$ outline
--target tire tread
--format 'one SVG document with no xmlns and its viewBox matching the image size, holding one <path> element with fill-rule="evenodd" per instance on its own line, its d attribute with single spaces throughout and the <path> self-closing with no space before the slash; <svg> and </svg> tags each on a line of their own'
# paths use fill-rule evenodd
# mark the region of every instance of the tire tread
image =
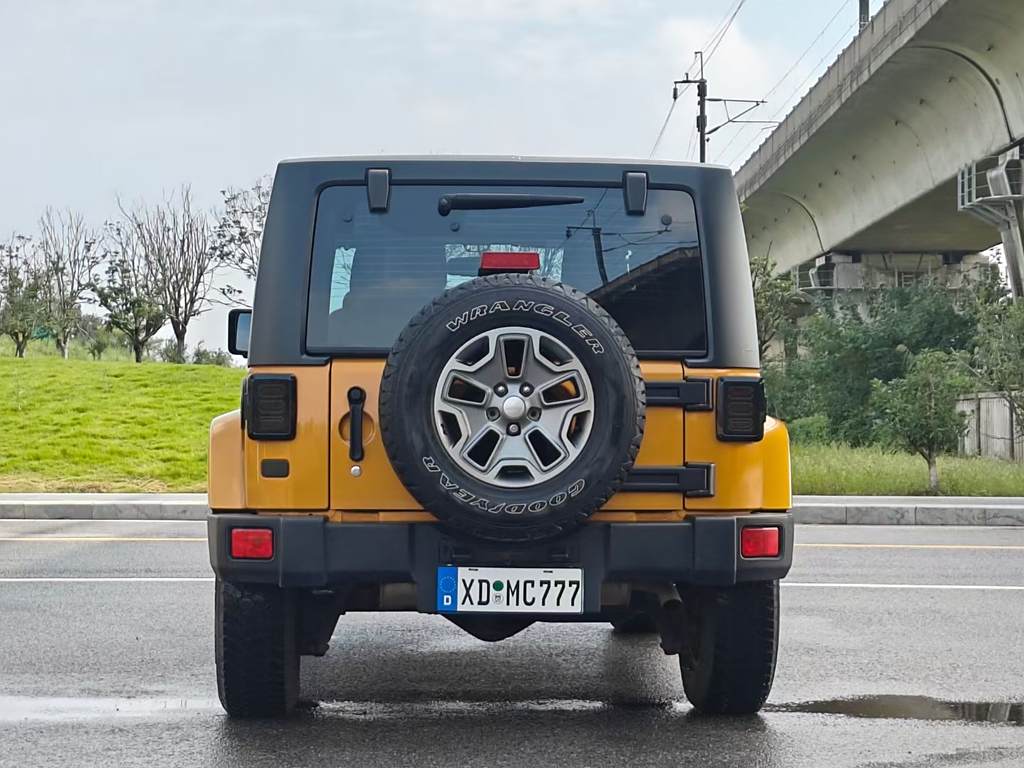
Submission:
<svg viewBox="0 0 1024 768">
<path fill-rule="evenodd" d="M 779 625 L 779 581 L 740 583 L 729 588 L 701 589 L 705 599 L 703 610 L 714 614 L 703 618 L 717 622 L 710 658 L 700 659 L 698 663 L 710 663 L 710 668 L 690 675 L 683 669 L 683 682 L 687 697 L 698 711 L 713 714 L 751 714 L 759 711 L 767 699 L 773 684 L 777 657 Z"/>
<path fill-rule="evenodd" d="M 281 588 L 265 585 L 238 584 L 218 579 L 216 585 L 216 614 L 215 644 L 218 695 L 226 711 L 233 717 L 274 717 L 286 715 L 294 708 L 298 697 L 298 678 L 299 660 L 295 634 L 296 625 L 287 592 Z"/>
</svg>

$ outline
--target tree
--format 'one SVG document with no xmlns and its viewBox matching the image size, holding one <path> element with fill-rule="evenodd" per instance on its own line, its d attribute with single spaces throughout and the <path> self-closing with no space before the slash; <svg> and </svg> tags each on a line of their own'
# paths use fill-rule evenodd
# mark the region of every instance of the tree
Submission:
<svg viewBox="0 0 1024 768">
<path fill-rule="evenodd" d="M 984 308 L 979 318 L 979 326 L 972 370 L 981 389 L 998 393 L 1003 397 L 1011 409 L 1014 423 L 1019 431 L 1024 431 L 1024 300 L 990 304 Z"/>
<path fill-rule="evenodd" d="M 47 328 L 62 356 L 67 360 L 69 349 L 69 342 L 78 326 L 81 316 L 81 304 L 93 281 L 95 271 L 101 259 L 95 234 L 84 223 L 82 216 L 70 211 L 59 212 L 47 207 L 40 220 L 39 251 L 43 277 L 42 292 L 45 308 Z"/>
<path fill-rule="evenodd" d="M 100 303 L 107 311 L 109 325 L 123 334 L 132 350 L 137 363 L 142 362 L 147 343 L 166 323 L 166 315 L 163 309 L 161 288 L 156 271 L 131 220 L 126 218 L 119 221 L 108 222 L 105 228 L 104 253 L 107 264 L 105 282 L 94 284 L 93 288 Z"/>
<path fill-rule="evenodd" d="M 42 280 L 38 267 L 33 258 L 30 239 L 16 234 L 7 245 L 0 246 L 0 333 L 10 337 L 14 343 L 16 357 L 23 358 L 29 341 L 41 330 L 43 319 L 43 307 L 41 303 Z"/>
<path fill-rule="evenodd" d="M 214 230 L 213 243 L 217 262 L 251 282 L 256 279 L 266 217 L 269 205 L 271 188 L 269 178 L 261 176 L 250 188 L 244 189 L 229 188 L 222 191 L 225 207 Z M 221 292 L 230 303 L 242 305 L 244 290 L 230 284 L 221 288 Z"/>
<path fill-rule="evenodd" d="M 767 253 L 763 256 L 754 256 L 750 258 L 750 271 L 754 295 L 759 353 L 762 360 L 766 358 L 771 345 L 786 325 L 791 324 L 810 307 L 809 303 L 794 286 L 791 276 L 787 273 L 775 274 L 776 264 Z"/>
<path fill-rule="evenodd" d="M 91 357 L 95 360 L 101 360 L 104 353 L 110 348 L 119 346 L 119 342 L 107 320 L 94 314 L 84 314 L 81 320 L 79 328 L 79 333 L 84 339 Z"/>
<path fill-rule="evenodd" d="M 972 313 L 959 306 L 953 294 L 942 286 L 925 284 L 907 289 L 886 289 L 870 295 L 863 306 L 840 301 L 824 304 L 802 329 L 813 388 L 807 395 L 814 398 L 816 411 L 826 415 L 839 440 L 857 445 L 871 442 L 875 435 L 870 406 L 873 379 L 886 382 L 903 377 L 913 356 L 928 350 L 969 351 L 975 343 L 976 326 Z"/>
<path fill-rule="evenodd" d="M 962 364 L 955 356 L 945 352 L 932 350 L 914 357 L 905 376 L 888 382 L 874 381 L 872 403 L 881 421 L 880 430 L 896 442 L 919 454 L 927 462 L 929 477 L 929 490 L 933 493 L 940 491 L 937 458 L 943 452 L 954 449 L 965 428 L 963 417 L 956 409 L 957 397 L 964 392 L 968 384 L 962 372 Z"/>
<path fill-rule="evenodd" d="M 163 311 L 170 323 L 176 342 L 176 362 L 186 362 L 186 337 L 190 321 L 209 309 L 208 298 L 219 262 L 219 255 L 214 246 L 210 222 L 205 212 L 194 210 L 190 188 L 183 185 L 177 202 L 172 198 L 153 208 L 140 207 L 127 214 L 136 230 L 152 266 L 160 291 Z"/>
</svg>

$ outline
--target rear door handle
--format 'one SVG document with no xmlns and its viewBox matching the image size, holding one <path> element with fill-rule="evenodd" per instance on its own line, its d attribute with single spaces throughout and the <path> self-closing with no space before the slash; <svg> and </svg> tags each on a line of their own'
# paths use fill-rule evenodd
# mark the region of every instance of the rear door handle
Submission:
<svg viewBox="0 0 1024 768">
<path fill-rule="evenodd" d="M 348 390 L 347 396 L 350 412 L 350 433 L 349 454 L 350 460 L 358 462 L 364 459 L 363 437 L 362 439 L 364 406 L 365 400 L 365 391 L 358 387 L 353 387 Z"/>
</svg>

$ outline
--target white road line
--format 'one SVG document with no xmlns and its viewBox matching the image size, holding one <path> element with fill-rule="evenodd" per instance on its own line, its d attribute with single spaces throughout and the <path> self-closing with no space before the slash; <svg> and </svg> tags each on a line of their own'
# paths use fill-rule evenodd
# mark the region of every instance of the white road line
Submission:
<svg viewBox="0 0 1024 768">
<path fill-rule="evenodd" d="M 202 583 L 215 581 L 213 577 L 0 577 L 0 583 L 144 583 L 182 583 L 197 582 Z"/>
<path fill-rule="evenodd" d="M 978 591 L 1024 591 L 1024 585 L 970 585 L 948 584 L 898 584 L 876 583 L 801 582 L 782 581 L 782 586 L 790 588 L 862 589 L 867 590 L 885 589 L 890 590 L 955 590 Z M 214 577 L 0 577 L 0 583 L 210 583 L 214 581 Z"/>
<path fill-rule="evenodd" d="M 112 517 L 108 518 L 104 517 L 0 517 L 0 525 L 7 523 L 18 523 L 36 525 L 40 523 L 65 524 L 70 523 L 91 522 L 108 524 L 115 523 L 127 523 L 131 525 L 141 524 L 146 525 L 206 525 L 206 519 L 196 520 L 186 518 L 178 519 L 165 519 L 155 518 L 137 519 Z"/>
<path fill-rule="evenodd" d="M 893 549 L 898 550 L 902 549 L 913 550 L 979 550 L 990 551 L 995 550 L 1018 551 L 1024 551 L 1024 545 L 997 545 L 975 544 L 916 544 L 908 543 L 904 544 L 892 543 L 798 543 L 793 544 L 797 548 L 848 549 Z"/>
<path fill-rule="evenodd" d="M 0 537 L 0 542 L 33 542 L 66 543 L 84 542 L 89 543 L 121 543 L 126 542 L 130 543 L 177 542 L 207 542 L 207 537 L 160 536 L 142 537 L 84 536 L 36 535 L 24 535 L 13 537 Z"/>
<path fill-rule="evenodd" d="M 987 591 L 1024 591 L 1024 585 L 970 585 L 948 584 L 897 584 L 875 583 L 846 583 L 824 582 L 793 582 L 784 580 L 780 583 L 785 587 L 810 588 L 855 589 L 887 589 L 896 590 L 900 589 L 913 590 L 964 590 Z"/>
</svg>

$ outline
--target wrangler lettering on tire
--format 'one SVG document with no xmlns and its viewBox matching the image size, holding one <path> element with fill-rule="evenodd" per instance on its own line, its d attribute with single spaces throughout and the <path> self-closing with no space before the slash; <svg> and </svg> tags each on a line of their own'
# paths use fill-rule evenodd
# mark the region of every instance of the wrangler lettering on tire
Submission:
<svg viewBox="0 0 1024 768">
<path fill-rule="evenodd" d="M 622 483 L 638 452 L 644 426 L 645 391 L 636 355 L 621 329 L 599 305 L 569 286 L 529 274 L 500 274 L 478 278 L 443 293 L 414 317 L 399 336 L 387 360 L 380 391 L 380 422 L 384 445 L 397 474 L 416 499 L 450 528 L 490 540 L 513 542 L 551 538 L 571 530 L 600 508 Z"/>
</svg>

